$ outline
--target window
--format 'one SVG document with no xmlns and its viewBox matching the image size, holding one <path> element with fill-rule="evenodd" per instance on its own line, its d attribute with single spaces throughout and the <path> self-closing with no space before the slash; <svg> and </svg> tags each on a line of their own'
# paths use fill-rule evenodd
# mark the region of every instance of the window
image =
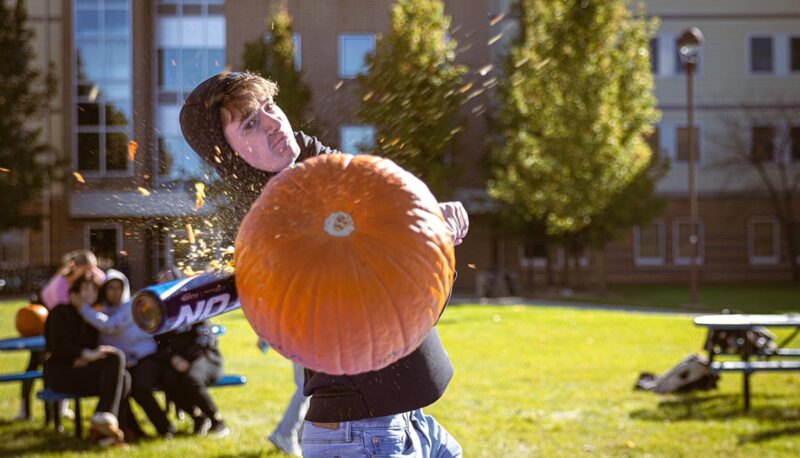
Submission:
<svg viewBox="0 0 800 458">
<path fill-rule="evenodd" d="M 90 225 L 85 228 L 84 239 L 84 246 L 95 254 L 97 258 L 99 267 L 104 270 L 113 267 L 118 264 L 119 255 L 122 250 L 122 226 L 118 224 L 101 224 L 99 225 Z"/>
<path fill-rule="evenodd" d="M 157 149 L 158 157 L 155 173 L 161 181 L 176 181 L 202 179 L 212 171 L 193 151 L 182 135 L 179 122 L 179 114 L 185 97 L 200 83 L 212 75 L 222 72 L 225 67 L 225 20 L 221 8 L 223 2 L 218 0 L 159 0 L 158 15 L 156 21 L 157 93 L 156 126 Z"/>
<path fill-rule="evenodd" d="M 800 37 L 790 37 L 790 72 L 800 72 Z"/>
<path fill-rule="evenodd" d="M 779 227 L 777 221 L 773 218 L 754 218 L 750 220 L 748 227 L 748 236 L 749 260 L 752 265 L 764 265 L 777 264 L 779 261 Z"/>
<path fill-rule="evenodd" d="M 772 73 L 774 68 L 773 53 L 773 37 L 750 37 L 750 71 L 753 73 Z"/>
<path fill-rule="evenodd" d="M 293 33 L 292 39 L 293 45 L 293 52 L 294 66 L 296 71 L 300 71 L 302 68 L 302 61 L 301 57 L 302 53 L 302 41 L 300 33 Z"/>
<path fill-rule="evenodd" d="M 373 126 L 363 125 L 349 125 L 340 127 L 340 149 L 344 152 L 355 154 L 365 152 L 372 148 L 374 145 L 375 130 Z"/>
<path fill-rule="evenodd" d="M 633 233 L 634 245 L 634 263 L 638 266 L 659 266 L 664 264 L 665 251 L 664 226 L 664 222 L 659 220 L 647 225 L 634 227 Z"/>
<path fill-rule="evenodd" d="M 775 158 L 775 147 L 774 143 L 775 133 L 775 128 L 772 126 L 756 126 L 752 128 L 752 134 L 751 151 L 752 157 L 755 161 L 774 160 Z"/>
<path fill-rule="evenodd" d="M 659 73 L 659 38 L 652 38 L 650 41 L 650 54 L 651 70 L 654 75 Z"/>
<path fill-rule="evenodd" d="M 689 218 L 678 218 L 673 221 L 673 231 L 672 235 L 673 241 L 673 261 L 675 265 L 689 265 L 693 254 L 693 250 L 691 242 L 691 223 Z M 704 223 L 698 220 L 696 229 L 697 239 L 697 253 L 696 261 L 698 265 L 702 264 L 704 260 Z"/>
<path fill-rule="evenodd" d="M 689 127 L 676 127 L 676 154 L 675 158 L 677 162 L 689 162 Z M 692 137 L 695 149 L 695 161 L 699 163 L 701 156 L 700 143 L 700 129 L 697 127 L 692 127 Z"/>
<path fill-rule="evenodd" d="M 338 68 L 340 78 L 353 79 L 366 70 L 365 65 L 365 57 L 374 51 L 375 43 L 375 34 L 339 34 L 339 45 Z"/>
<path fill-rule="evenodd" d="M 28 231 L 21 229 L 12 229 L 0 233 L 0 266 L 7 268 L 25 267 L 29 264 L 28 241 Z"/>
<path fill-rule="evenodd" d="M 653 154 L 657 157 L 660 153 L 660 134 L 659 127 L 654 127 L 652 133 L 646 136 L 645 139 Z"/>
<path fill-rule="evenodd" d="M 131 89 L 131 9 L 129 0 L 113 1 L 101 0 L 96 2 L 76 2 L 74 8 L 74 55 L 73 68 L 75 79 L 73 90 L 75 129 L 73 152 L 73 167 L 88 175 L 124 175 L 130 172 L 130 164 L 126 154 L 132 120 Z"/>
<path fill-rule="evenodd" d="M 791 157 L 793 161 L 800 161 L 800 126 L 792 126 L 790 129 L 790 149 Z"/>
</svg>

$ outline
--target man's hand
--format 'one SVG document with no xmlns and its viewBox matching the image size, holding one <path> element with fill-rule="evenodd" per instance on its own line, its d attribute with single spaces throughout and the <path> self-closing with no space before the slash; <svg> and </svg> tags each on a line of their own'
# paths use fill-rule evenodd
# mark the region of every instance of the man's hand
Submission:
<svg viewBox="0 0 800 458">
<path fill-rule="evenodd" d="M 444 202 L 439 204 L 440 210 L 442 211 L 445 221 L 451 233 L 452 240 L 454 245 L 459 245 L 467 234 L 469 226 L 469 219 L 466 211 L 461 202 Z"/>
<path fill-rule="evenodd" d="M 170 362 L 173 367 L 177 372 L 182 373 L 187 372 L 190 367 L 190 363 L 182 357 L 175 355 L 170 358 Z"/>
</svg>

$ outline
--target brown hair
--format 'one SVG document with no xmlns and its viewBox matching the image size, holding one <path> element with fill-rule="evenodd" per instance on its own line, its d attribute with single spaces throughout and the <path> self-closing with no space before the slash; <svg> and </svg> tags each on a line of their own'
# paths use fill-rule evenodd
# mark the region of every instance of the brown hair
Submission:
<svg viewBox="0 0 800 458">
<path fill-rule="evenodd" d="M 275 97 L 278 92 L 278 87 L 276 83 L 253 73 L 245 72 L 228 88 L 221 100 L 220 113 L 220 119 L 223 128 L 231 122 L 235 120 L 241 119 L 258 109 L 261 102 L 269 97 Z"/>
</svg>

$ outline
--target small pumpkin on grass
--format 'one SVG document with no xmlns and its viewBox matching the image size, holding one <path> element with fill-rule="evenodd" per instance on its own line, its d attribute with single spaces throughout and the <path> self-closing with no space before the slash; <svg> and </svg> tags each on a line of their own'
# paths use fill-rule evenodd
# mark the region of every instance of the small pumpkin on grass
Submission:
<svg viewBox="0 0 800 458">
<path fill-rule="evenodd" d="M 334 375 L 361 373 L 382 368 L 407 355 L 418 347 L 438 319 L 448 298 L 454 277 L 455 258 L 450 234 L 436 200 L 424 183 L 388 159 L 365 155 L 334 154 L 313 158 L 281 173 L 269 181 L 240 226 L 235 245 L 236 283 L 240 301 L 246 317 L 258 335 L 280 353 L 307 368 Z"/>
</svg>

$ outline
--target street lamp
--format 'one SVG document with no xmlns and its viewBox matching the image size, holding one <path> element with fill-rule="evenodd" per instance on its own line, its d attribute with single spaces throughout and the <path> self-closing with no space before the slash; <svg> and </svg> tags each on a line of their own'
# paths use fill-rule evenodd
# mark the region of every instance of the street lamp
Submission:
<svg viewBox="0 0 800 458">
<path fill-rule="evenodd" d="M 691 248 L 690 267 L 690 301 L 692 305 L 698 304 L 697 262 L 698 248 L 697 222 L 698 210 L 697 193 L 695 187 L 695 180 L 696 152 L 694 135 L 693 110 L 693 78 L 698 56 L 704 40 L 702 32 L 697 27 L 691 27 L 683 32 L 678 41 L 680 58 L 685 68 L 687 76 L 687 117 L 688 131 L 687 136 L 689 152 L 688 182 L 690 206 L 690 236 L 689 240 Z"/>
</svg>

